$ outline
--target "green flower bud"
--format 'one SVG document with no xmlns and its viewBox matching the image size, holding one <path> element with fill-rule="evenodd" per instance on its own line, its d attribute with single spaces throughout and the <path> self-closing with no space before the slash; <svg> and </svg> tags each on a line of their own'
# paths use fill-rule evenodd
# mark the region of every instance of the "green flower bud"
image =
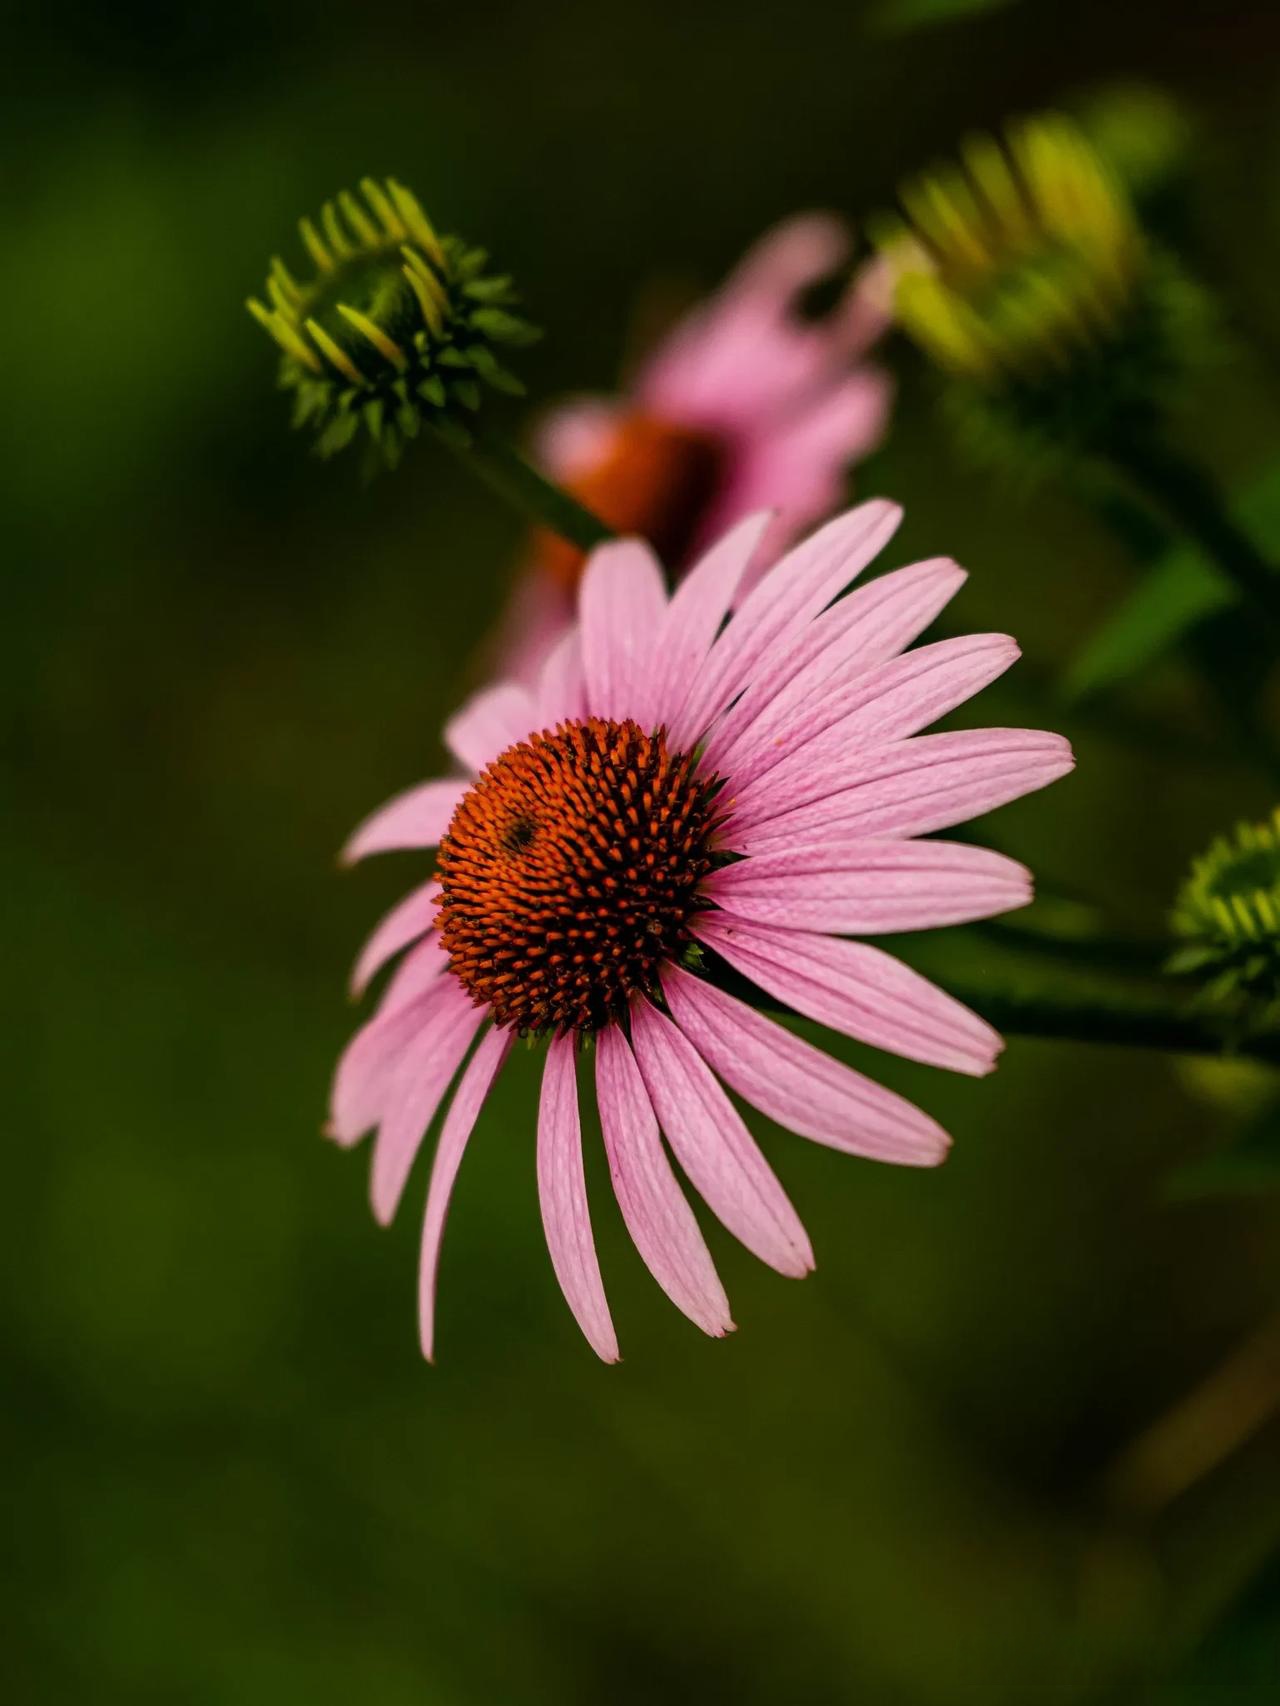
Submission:
<svg viewBox="0 0 1280 1706">
<path fill-rule="evenodd" d="M 482 387 L 519 395 L 524 387 L 502 364 L 498 351 L 532 342 L 540 334 L 512 310 L 518 299 L 509 278 L 487 273 L 488 255 L 452 236 L 439 237 L 416 198 L 395 180 L 362 180 L 363 201 L 345 191 L 324 207 L 319 222 L 300 221 L 301 237 L 316 271 L 301 282 L 275 257 L 266 282 L 267 302 L 251 298 L 246 306 L 281 349 L 280 385 L 294 394 L 294 425 L 312 429 L 318 454 L 329 457 L 363 433 L 383 462 L 394 467 L 405 443 L 427 425 L 457 445 L 469 442 L 466 418 L 482 405 Z"/>
<path fill-rule="evenodd" d="M 1269 1029 L 1280 1021 L 1280 811 L 1279 807 L 1268 821 L 1258 824 L 1240 823 L 1230 835 L 1220 836 L 1194 863 L 1177 899 L 1171 919 L 1172 928 L 1185 942 L 1170 958 L 1169 971 L 1197 975 L 1205 980 L 1204 998 L 1246 1023 L 1249 1029 Z"/>
<path fill-rule="evenodd" d="M 904 330 L 951 378 L 957 418 L 980 449 L 1016 458 L 1104 447 L 1118 431 L 1151 414 L 1185 364 L 1186 330 L 1199 297 L 1170 259 L 1154 249 L 1142 231 L 1120 178 L 1079 127 L 1064 116 L 1046 115 L 1010 125 L 1002 142 L 980 135 L 963 145 L 961 162 L 926 175 L 900 191 L 903 216 L 882 220 L 873 232 L 887 267 L 896 317 Z"/>
</svg>

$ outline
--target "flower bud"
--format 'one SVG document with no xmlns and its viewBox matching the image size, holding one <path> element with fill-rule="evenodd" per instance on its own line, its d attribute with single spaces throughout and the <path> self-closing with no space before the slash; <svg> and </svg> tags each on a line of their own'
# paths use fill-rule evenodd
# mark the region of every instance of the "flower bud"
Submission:
<svg viewBox="0 0 1280 1706">
<path fill-rule="evenodd" d="M 1254 1029 L 1271 1028 L 1280 1018 L 1280 811 L 1280 807 L 1263 823 L 1239 823 L 1231 834 L 1220 836 L 1194 863 L 1181 889 L 1170 921 L 1176 934 L 1185 940 L 1169 961 L 1170 971 L 1197 975 L 1205 980 L 1204 998 Z"/>
<path fill-rule="evenodd" d="M 266 280 L 266 302 L 251 298 L 246 306 L 281 348 L 280 385 L 294 394 L 294 425 L 314 431 L 316 452 L 328 458 L 363 433 L 386 465 L 395 466 L 405 442 L 427 425 L 455 444 L 469 442 L 467 420 L 481 405 L 484 388 L 520 395 L 524 387 L 503 365 L 498 352 L 533 341 L 539 333 L 512 311 L 517 298 L 509 278 L 487 273 L 487 255 L 453 236 L 439 236 L 414 195 L 395 180 L 363 179 L 362 200 L 346 192 L 325 204 L 318 222 L 303 218 L 299 228 L 314 272 L 300 281 L 277 256 Z"/>
<path fill-rule="evenodd" d="M 1115 436 L 1158 411 L 1172 383 L 1187 365 L 1187 330 L 1196 316 L 1197 294 L 1173 261 L 1148 242 L 1118 174 L 1075 123 L 1059 115 L 1045 115 L 1010 125 L 1002 141 L 976 135 L 963 146 L 960 164 L 941 168 L 902 188 L 903 216 L 881 222 L 875 236 L 891 278 L 894 313 L 903 330 L 952 378 L 957 417 L 984 448 L 1023 458 L 1045 452 L 1105 450 Z"/>
</svg>

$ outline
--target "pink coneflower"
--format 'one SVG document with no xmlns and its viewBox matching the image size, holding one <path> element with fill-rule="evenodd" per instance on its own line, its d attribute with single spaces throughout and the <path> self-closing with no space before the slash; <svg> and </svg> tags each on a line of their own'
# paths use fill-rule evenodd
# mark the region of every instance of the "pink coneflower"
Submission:
<svg viewBox="0 0 1280 1706">
<path fill-rule="evenodd" d="M 737 598 L 770 517 L 748 518 L 713 548 L 669 598 L 653 552 L 632 540 L 593 552 L 580 586 L 579 615 L 530 690 L 505 682 L 471 699 L 444 730 L 462 774 L 426 783 L 392 800 L 356 831 L 346 855 L 439 847 L 438 872 L 379 925 L 355 967 L 358 990 L 396 953 L 412 948 L 337 1069 L 331 1131 L 345 1145 L 376 1127 L 371 1194 L 378 1219 L 391 1219 L 424 1135 L 461 1069 L 438 1142 L 427 1198 L 419 1291 L 422 1347 L 431 1356 L 437 1259 L 454 1176 L 480 1109 L 517 1035 L 547 1038 L 536 1160 L 544 1226 L 555 1272 L 585 1336 L 605 1361 L 619 1356 L 594 1246 L 584 1182 L 576 1065 L 588 1042 L 611 1177 L 626 1226 L 659 1285 L 694 1322 L 715 1336 L 732 1328 L 726 1296 L 663 1143 L 715 1215 L 756 1255 L 783 1274 L 802 1276 L 814 1262 L 798 1216 L 722 1086 L 796 1133 L 856 1155 L 911 1165 L 937 1164 L 949 1140 L 928 1114 L 800 1039 L 719 985 L 736 973 L 789 1008 L 879 1048 L 974 1075 L 991 1069 L 1002 1041 L 986 1023 L 880 948 L 848 938 L 981 920 L 1027 903 L 1032 879 L 1022 865 L 981 847 L 922 838 L 1059 778 L 1073 763 L 1067 742 L 1050 732 L 991 730 L 919 735 L 1007 669 L 1018 650 L 999 634 L 949 639 L 906 652 L 965 579 L 945 558 L 911 565 L 845 593 L 897 528 L 899 509 L 874 500 L 828 524 Z"/>
<path fill-rule="evenodd" d="M 844 497 L 847 469 L 874 449 L 884 434 L 891 398 L 890 376 L 862 359 L 888 322 L 875 261 L 861 269 L 828 315 L 806 319 L 800 311 L 805 292 L 846 264 L 851 244 L 846 226 L 831 215 L 807 214 L 778 226 L 752 249 L 718 292 L 686 317 L 649 353 L 623 396 L 575 398 L 543 419 L 534 454 L 548 474 L 620 534 L 644 537 L 677 576 L 736 521 L 763 508 L 777 511 L 744 578 L 743 592 L 789 543 L 837 508 Z M 585 558 L 575 548 L 550 533 L 539 535 L 514 593 L 504 656 L 508 672 L 530 680 L 549 649 L 573 621 L 576 585 Z"/>
</svg>

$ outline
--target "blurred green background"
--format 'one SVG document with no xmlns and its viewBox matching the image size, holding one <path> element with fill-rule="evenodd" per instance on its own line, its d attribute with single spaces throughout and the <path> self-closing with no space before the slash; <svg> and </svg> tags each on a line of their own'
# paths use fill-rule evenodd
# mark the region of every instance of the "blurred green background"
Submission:
<svg viewBox="0 0 1280 1706">
<path fill-rule="evenodd" d="M 414 875 L 411 858 L 338 877 L 333 854 L 356 818 L 441 762 L 437 734 L 503 592 L 521 533 L 448 458 L 425 447 L 366 490 L 350 457 L 323 469 L 288 430 L 268 344 L 240 306 L 302 214 L 367 170 L 402 175 L 440 222 L 492 247 L 549 335 L 522 365 L 536 397 L 613 382 L 638 294 L 655 280 L 708 286 L 771 219 L 809 205 L 862 214 L 964 131 L 1119 76 L 1154 78 L 1185 101 L 1195 127 L 1185 233 L 1239 317 L 1239 347 L 1200 383 L 1183 427 L 1232 488 L 1267 468 L 1280 441 L 1280 20 L 1271 4 L 691 4 L 306 7 L 286 1 L 177 7 L 27 6 L 7 18 L 3 108 L 9 159 L 3 291 L 6 775 L 10 1125 L 2 1310 L 10 1700 L 389 1706 L 648 1706 L 652 1702 L 1188 1702 L 1270 1699 L 1280 1655 L 1280 1437 L 1272 1423 L 1150 1519 L 1107 1497 L 1115 1456 L 1272 1315 L 1280 1289 L 1277 1196 L 1170 1195 L 1169 1176 L 1223 1143 L 1233 1118 L 1181 1066 L 1152 1054 L 1013 1040 L 996 1078 L 977 1084 L 878 1058 L 872 1068 L 950 1125 L 956 1150 L 936 1175 L 878 1170 L 770 1131 L 765 1143 L 814 1238 L 819 1271 L 794 1287 L 709 1230 L 741 1331 L 711 1344 L 666 1305 L 629 1247 L 593 1156 L 597 1232 L 626 1362 L 599 1367 L 560 1300 L 541 1239 L 532 1170 L 536 1058 L 516 1057 L 467 1155 L 444 1250 L 438 1369 L 420 1362 L 413 1320 L 421 1167 L 394 1230 L 376 1231 L 366 1208 L 366 1161 L 320 1140 L 330 1065 L 354 1022 L 342 981 L 361 936 Z M 907 503 L 895 561 L 944 550 L 972 570 L 953 620 L 1017 634 L 1027 661 L 981 704 L 980 719 L 1061 726 L 1079 743 L 1078 775 L 1001 815 L 991 833 L 1052 880 L 1100 895 L 1134 931 L 1157 929 L 1184 864 L 1223 824 L 1274 803 L 1175 662 L 1101 705 L 1065 709 L 1054 684 L 1133 577 L 1113 537 L 1060 489 L 1019 497 L 960 463 L 939 426 L 930 379 L 895 348 L 903 395 L 888 445 L 859 482 Z"/>
</svg>

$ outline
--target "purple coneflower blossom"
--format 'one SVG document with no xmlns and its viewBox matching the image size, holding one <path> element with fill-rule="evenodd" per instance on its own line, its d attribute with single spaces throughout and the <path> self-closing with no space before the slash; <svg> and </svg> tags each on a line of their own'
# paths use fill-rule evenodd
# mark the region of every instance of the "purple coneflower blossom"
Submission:
<svg viewBox="0 0 1280 1706">
<path fill-rule="evenodd" d="M 983 920 L 1031 899 L 1030 872 L 1003 854 L 927 836 L 1044 786 L 1072 768 L 1071 749 L 1056 733 L 1002 729 L 920 734 L 999 676 L 1019 654 L 1011 638 L 979 634 L 908 648 L 963 583 L 963 570 L 945 558 L 918 563 L 847 590 L 896 530 L 899 509 L 873 500 L 829 523 L 738 597 L 770 517 L 740 522 L 668 596 L 659 564 L 645 544 L 623 540 L 593 552 L 580 587 L 578 618 L 530 689 L 504 682 L 473 697 L 444 730 L 461 772 L 399 795 L 358 828 L 346 851 L 351 861 L 386 850 L 439 848 L 437 873 L 378 926 L 354 970 L 357 991 L 393 956 L 408 949 L 373 1016 L 347 1048 L 335 1076 L 331 1134 L 346 1145 L 373 1129 L 372 1205 L 381 1222 L 391 1219 L 420 1146 L 455 1077 L 459 1082 L 442 1124 L 428 1190 L 421 1260 L 420 1317 L 423 1351 L 432 1356 L 437 1262 L 448 1201 L 470 1131 L 517 1035 L 547 1038 L 535 1154 L 542 1215 L 554 1270 L 583 1333 L 606 1362 L 618 1358 L 585 1193 L 576 1066 L 586 1044 L 617 1203 L 640 1254 L 671 1301 L 712 1336 L 733 1327 L 724 1291 L 670 1158 L 726 1228 L 779 1273 L 800 1277 L 814 1265 L 809 1241 L 792 1205 L 724 1088 L 797 1134 L 862 1157 L 924 1167 L 942 1160 L 950 1140 L 927 1113 L 806 1042 L 722 986 L 742 977 L 786 1007 L 878 1048 L 970 1074 L 991 1070 L 1002 1039 L 981 1019 L 880 948 L 852 938 Z"/>
</svg>

